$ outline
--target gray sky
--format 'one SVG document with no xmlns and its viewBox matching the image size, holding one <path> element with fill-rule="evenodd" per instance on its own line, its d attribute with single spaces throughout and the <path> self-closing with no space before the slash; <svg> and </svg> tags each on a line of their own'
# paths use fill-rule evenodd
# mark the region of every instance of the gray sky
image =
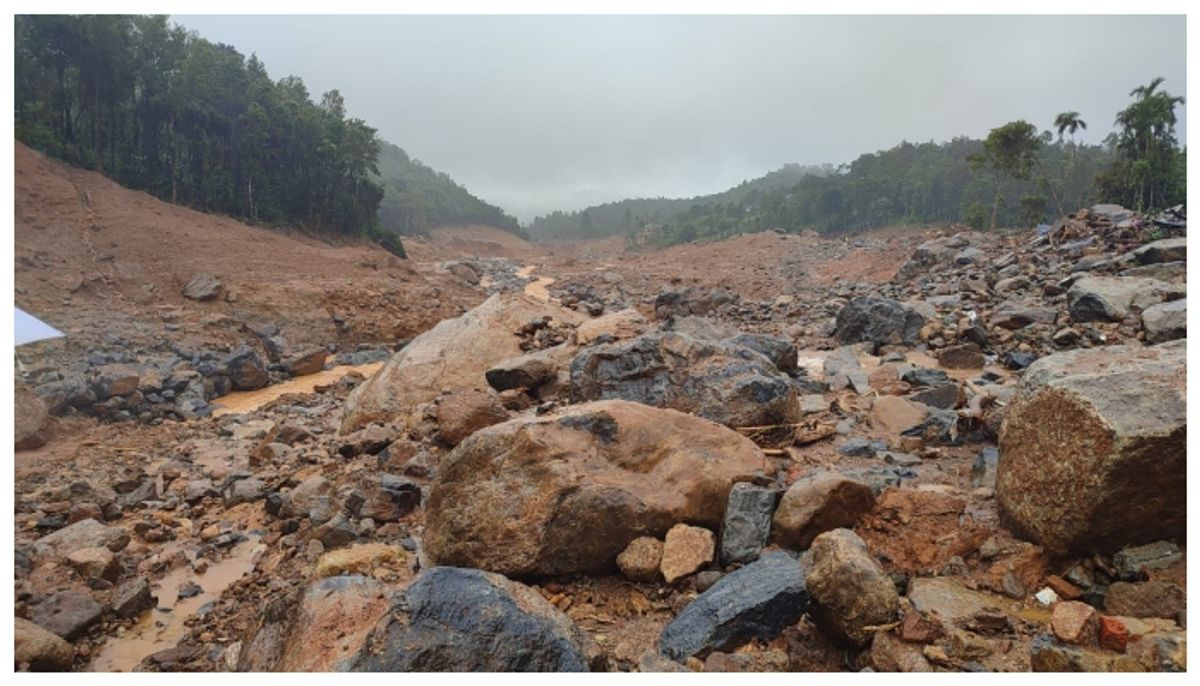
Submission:
<svg viewBox="0 0 1200 686">
<path fill-rule="evenodd" d="M 274 79 L 298 74 L 314 95 L 340 88 L 351 114 L 364 119 L 386 139 L 524 220 L 553 209 L 570 209 L 631 196 L 686 196 L 719 191 L 786 163 L 841 163 L 900 142 L 984 136 L 988 129 L 1021 117 L 1047 130 L 1058 112 L 1077 109 L 1090 128 L 1079 139 L 1097 143 L 1112 130 L 1114 115 L 1129 102 L 1129 90 L 1162 75 L 1171 94 L 1186 95 L 1185 17 L 817 17 L 644 17 L 186 16 L 174 20 L 210 40 L 231 44 L 244 54 L 257 53 Z M 1178 133 L 1187 131 L 1182 109 Z"/>
</svg>

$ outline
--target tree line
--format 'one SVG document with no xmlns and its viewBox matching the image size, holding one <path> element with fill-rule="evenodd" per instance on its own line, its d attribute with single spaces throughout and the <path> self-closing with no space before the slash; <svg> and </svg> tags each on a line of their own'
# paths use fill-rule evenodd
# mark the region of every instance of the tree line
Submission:
<svg viewBox="0 0 1200 686">
<path fill-rule="evenodd" d="M 806 173 L 789 183 L 744 182 L 740 191 L 687 200 L 637 199 L 591 207 L 578 213 L 554 213 L 534 221 L 532 229 L 565 236 L 609 236 L 624 233 L 632 245 L 663 245 L 775 229 L 795 232 L 812 229 L 827 235 L 894 224 L 948 224 L 962 222 L 977 228 L 1032 225 L 1097 202 L 1112 202 L 1148 212 L 1186 201 L 1186 152 L 1175 139 L 1176 109 L 1184 100 L 1161 90 L 1162 78 L 1131 91 L 1132 103 L 1115 117 L 1116 130 L 1100 145 L 1076 144 L 1074 134 L 1088 126 L 1077 112 L 1062 112 L 1045 131 L 1026 121 L 1011 122 L 991 130 L 984 140 L 959 137 L 943 143 L 902 143 L 888 150 L 866 154 L 827 173 Z M 635 209 L 632 218 L 613 212 L 622 208 Z"/>
<path fill-rule="evenodd" d="M 471 195 L 447 176 L 409 159 L 402 149 L 384 143 L 363 120 L 347 116 L 344 98 L 334 89 L 314 101 L 299 76 L 272 80 L 256 55 L 246 58 L 231 46 L 213 43 L 170 22 L 166 16 L 101 15 L 97 16 L 33 15 L 15 17 L 15 135 L 27 145 L 78 166 L 102 172 L 124 186 L 148 192 L 164 200 L 261 224 L 284 225 L 343 235 L 368 235 L 396 254 L 404 254 L 398 234 L 418 233 L 443 223 L 480 222 L 519 232 L 518 221 Z"/>
<path fill-rule="evenodd" d="M 570 212 L 558 211 L 535 218 L 528 228 L 529 234 L 539 238 L 598 238 L 630 232 L 649 224 L 664 222 L 694 207 L 715 204 L 753 202 L 766 191 L 790 187 L 808 176 L 828 176 L 836 172 L 834 165 L 810 165 L 788 164 L 757 179 L 744 181 L 739 185 L 719 193 L 691 198 L 632 198 L 591 206 L 583 210 Z"/>
</svg>

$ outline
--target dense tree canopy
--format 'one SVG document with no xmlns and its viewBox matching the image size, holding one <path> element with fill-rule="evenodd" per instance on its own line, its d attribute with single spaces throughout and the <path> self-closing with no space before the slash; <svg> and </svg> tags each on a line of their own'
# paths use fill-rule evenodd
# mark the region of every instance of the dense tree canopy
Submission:
<svg viewBox="0 0 1200 686">
<path fill-rule="evenodd" d="M 1116 116 L 1117 130 L 1109 139 L 1118 152 L 1118 158 L 1096 181 L 1106 199 L 1140 209 L 1169 207 L 1186 201 L 1186 150 L 1180 150 L 1175 135 L 1176 107 L 1185 103 L 1183 98 L 1158 89 L 1164 81 L 1159 77 L 1129 93 L 1136 100 Z"/>
<path fill-rule="evenodd" d="M 300 78 L 290 77 L 273 82 L 256 56 L 246 59 L 232 47 L 209 42 L 170 23 L 165 16 L 40 16 L 16 16 L 16 136 L 27 144 L 78 165 L 102 171 L 124 185 L 206 211 L 220 212 L 252 221 L 296 224 L 316 230 L 355 234 L 372 228 L 383 191 L 373 180 L 380 143 L 373 128 L 346 114 L 343 99 L 335 89 L 314 103 Z"/>
</svg>

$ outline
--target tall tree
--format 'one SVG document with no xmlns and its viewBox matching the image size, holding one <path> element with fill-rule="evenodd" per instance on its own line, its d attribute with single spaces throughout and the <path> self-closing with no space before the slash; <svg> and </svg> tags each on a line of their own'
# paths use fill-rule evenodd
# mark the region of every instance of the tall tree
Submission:
<svg viewBox="0 0 1200 686">
<path fill-rule="evenodd" d="M 1135 88 L 1130 94 L 1136 100 L 1116 116 L 1116 124 L 1119 128 L 1115 142 L 1120 158 L 1098 181 L 1108 199 L 1133 205 L 1140 209 L 1161 207 L 1182 200 L 1185 175 L 1181 162 L 1183 155 L 1179 150 L 1174 130 L 1177 122 L 1176 108 L 1185 103 L 1183 96 L 1173 96 L 1159 88 L 1165 80 L 1159 76 L 1146 85 Z"/>
</svg>

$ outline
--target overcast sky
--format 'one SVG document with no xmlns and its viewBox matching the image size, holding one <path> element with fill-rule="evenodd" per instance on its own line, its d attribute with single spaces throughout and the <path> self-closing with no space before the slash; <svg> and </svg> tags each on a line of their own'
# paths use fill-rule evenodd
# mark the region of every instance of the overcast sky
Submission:
<svg viewBox="0 0 1200 686">
<path fill-rule="evenodd" d="M 686 196 L 719 191 L 787 163 L 842 163 L 901 142 L 984 136 L 990 128 L 1021 117 L 1046 130 L 1058 112 L 1077 109 L 1089 127 L 1080 139 L 1097 143 L 1112 130 L 1115 113 L 1129 102 L 1129 90 L 1162 75 L 1171 94 L 1186 95 L 1184 17 L 622 17 L 188 16 L 174 20 L 204 37 L 260 56 L 273 78 L 300 75 L 314 97 L 331 88 L 340 88 L 351 114 L 364 119 L 386 139 L 524 220 L 553 209 L 570 209 L 631 196 Z M 1185 114 L 1180 110 L 1180 136 L 1183 141 Z"/>
</svg>

